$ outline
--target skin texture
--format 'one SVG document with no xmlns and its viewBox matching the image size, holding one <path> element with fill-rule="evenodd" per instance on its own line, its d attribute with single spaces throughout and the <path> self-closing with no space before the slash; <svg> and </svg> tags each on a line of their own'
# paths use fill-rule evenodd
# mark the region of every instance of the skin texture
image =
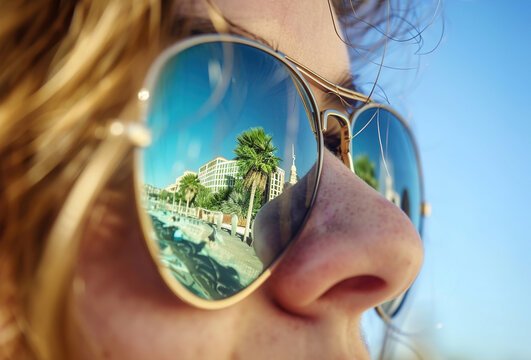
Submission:
<svg viewBox="0 0 531 360">
<path fill-rule="evenodd" d="M 422 246 L 417 233 L 405 214 L 358 178 L 334 156 L 325 151 L 320 189 L 314 208 L 300 237 L 273 274 L 259 289 L 240 303 L 225 309 L 213 311 L 200 310 L 183 303 L 170 292 L 160 278 L 146 250 L 136 215 L 131 176 L 112 184 L 101 194 L 83 236 L 80 254 L 67 312 L 70 358 L 83 359 L 299 359 L 367 359 L 368 355 L 360 335 L 359 322 L 361 313 L 403 292 L 417 276 L 422 260 Z M 346 48 L 334 32 L 327 4 L 323 1 L 257 1 L 217 0 L 217 4 L 227 18 L 275 45 L 280 50 L 330 79 L 337 79 L 349 68 Z M 200 6 L 189 10 L 206 16 Z"/>
</svg>

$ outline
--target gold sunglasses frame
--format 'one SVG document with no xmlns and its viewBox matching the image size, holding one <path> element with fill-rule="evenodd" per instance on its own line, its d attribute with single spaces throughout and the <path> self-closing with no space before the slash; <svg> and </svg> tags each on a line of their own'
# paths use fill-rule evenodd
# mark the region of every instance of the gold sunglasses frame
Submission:
<svg viewBox="0 0 531 360">
<path fill-rule="evenodd" d="M 313 130 L 317 137 L 318 149 L 317 176 L 308 212 L 301 225 L 300 229 L 294 238 L 266 269 L 249 285 L 237 293 L 225 299 L 213 300 L 204 299 L 194 294 L 178 282 L 169 269 L 158 260 L 159 252 L 158 245 L 153 241 L 145 240 L 160 273 L 166 283 L 179 298 L 192 305 L 205 309 L 220 309 L 234 304 L 246 297 L 261 285 L 269 276 L 282 259 L 284 255 L 297 239 L 309 216 L 318 191 L 322 167 L 324 143 L 323 138 L 323 133 L 327 128 L 330 116 L 339 123 L 341 136 L 340 156 L 344 164 L 354 173 L 354 170 L 350 153 L 351 133 L 351 127 L 357 116 L 364 110 L 375 107 L 382 108 L 392 113 L 404 125 L 414 146 L 418 164 L 420 165 L 417 148 L 413 135 L 403 119 L 393 110 L 386 106 L 372 102 L 368 97 L 360 93 L 338 86 L 324 78 L 295 60 L 256 41 L 234 35 L 222 34 L 209 34 L 192 37 L 177 43 L 165 50 L 157 59 L 148 74 L 143 90 L 148 96 L 156 81 L 161 69 L 166 62 L 177 54 L 185 50 L 198 45 L 215 42 L 246 45 L 260 50 L 277 59 L 290 70 L 302 86 L 306 96 L 300 96 L 308 99 L 312 108 L 308 113 L 314 114 Z M 319 107 L 314 94 L 306 78 L 324 90 L 336 94 L 341 98 L 347 98 L 366 103 L 363 107 L 349 116 L 336 109 L 327 109 L 322 111 Z M 143 212 L 139 211 L 144 234 L 148 234 L 152 227 L 151 222 Z M 136 198 L 140 199 L 143 185 L 137 176 Z M 145 106 L 144 120 L 149 106 Z M 423 199 L 423 190 L 421 184 L 421 199 Z M 377 313 L 386 312 L 382 309 L 378 309 Z M 399 307 L 393 306 L 397 309 L 392 315 L 397 312 Z M 141 160 L 137 158 L 137 165 Z"/>
<path fill-rule="evenodd" d="M 51 334 L 57 324 L 53 320 L 58 318 L 63 308 L 64 295 L 73 284 L 78 285 L 72 274 L 79 246 L 79 234 L 86 220 L 88 211 L 101 191 L 120 163 L 131 150 L 148 146 L 151 140 L 149 130 L 141 123 L 115 121 L 106 128 L 101 144 L 95 151 L 91 161 L 76 181 L 54 223 L 46 240 L 46 246 L 39 264 L 29 308 L 29 319 L 35 334 Z M 156 60 L 148 74 L 146 84 L 139 94 L 143 94 L 144 119 L 148 106 L 149 90 L 162 66 L 169 58 L 190 47 L 209 42 L 222 42 L 247 45 L 263 51 L 283 63 L 297 79 L 302 86 L 313 109 L 318 148 L 318 170 L 309 210 L 301 226 L 302 230 L 309 216 L 318 191 L 323 158 L 323 131 L 327 129 L 328 118 L 333 116 L 340 124 L 342 134 L 341 157 L 344 163 L 354 172 L 350 155 L 351 123 L 360 112 L 369 107 L 378 107 L 390 111 L 402 124 L 407 131 L 415 149 L 420 177 L 421 211 L 419 231 L 421 231 L 423 217 L 428 214 L 429 206 L 424 201 L 423 178 L 417 145 L 409 127 L 402 117 L 389 107 L 374 102 L 368 97 L 360 93 L 336 85 L 306 67 L 297 61 L 256 41 L 233 35 L 223 34 L 209 34 L 192 37 L 179 42 L 162 52 Z M 137 208 L 148 250 L 164 281 L 174 294 L 187 303 L 203 309 L 220 309 L 236 303 L 246 297 L 257 288 L 267 279 L 289 249 L 298 238 L 298 233 L 291 242 L 263 273 L 250 285 L 231 297 L 215 301 L 203 299 L 193 294 L 176 280 L 166 267 L 158 261 L 156 245 L 148 239 L 151 226 L 150 221 L 139 203 L 142 189 L 137 172 L 135 173 Z M 332 109 L 320 110 L 307 79 L 324 90 L 337 94 L 341 98 L 346 98 L 366 103 L 349 117 L 340 111 Z M 44 343 L 53 339 L 41 336 L 32 340 L 36 348 L 45 349 Z M 385 320 L 393 315 L 386 315 L 381 308 L 377 306 L 376 311 Z M 135 152 L 135 167 L 140 165 L 139 153 Z M 57 261 L 57 253 L 62 255 L 61 261 Z"/>
</svg>

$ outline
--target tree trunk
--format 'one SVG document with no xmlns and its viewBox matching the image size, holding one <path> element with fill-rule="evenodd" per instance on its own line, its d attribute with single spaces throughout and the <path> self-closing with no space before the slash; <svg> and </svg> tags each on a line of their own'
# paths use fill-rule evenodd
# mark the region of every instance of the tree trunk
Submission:
<svg viewBox="0 0 531 360">
<path fill-rule="evenodd" d="M 254 204 L 254 199 L 257 186 L 257 181 L 255 180 L 252 185 L 251 190 L 249 205 L 249 207 L 247 213 L 245 230 L 243 239 L 245 243 L 247 240 L 249 233 L 251 219 L 253 206 Z M 248 245 L 252 245 L 252 241 L 251 243 Z"/>
</svg>

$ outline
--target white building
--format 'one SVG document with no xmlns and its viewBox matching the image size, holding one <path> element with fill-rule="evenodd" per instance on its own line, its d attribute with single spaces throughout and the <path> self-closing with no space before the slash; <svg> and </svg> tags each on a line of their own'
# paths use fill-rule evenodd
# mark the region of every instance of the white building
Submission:
<svg viewBox="0 0 531 360">
<path fill-rule="evenodd" d="M 228 160 L 222 157 L 217 157 L 201 166 L 200 167 L 198 173 L 198 177 L 201 184 L 210 189 L 214 193 L 228 187 L 234 186 L 236 180 L 239 176 L 239 168 L 236 160 Z M 277 166 L 277 171 L 272 174 L 268 182 L 267 193 L 267 199 L 268 201 L 279 195 L 283 190 L 285 171 Z"/>
<path fill-rule="evenodd" d="M 284 170 L 278 167 L 277 166 L 277 171 L 272 174 L 268 182 L 267 193 L 267 201 L 269 201 L 273 199 L 282 193 L 284 185 L 284 182 L 285 174 Z"/>
<path fill-rule="evenodd" d="M 165 188 L 166 191 L 174 193 L 179 191 L 180 187 L 180 183 L 183 177 L 190 174 L 195 175 L 196 175 L 196 172 L 188 171 L 184 171 L 183 175 L 180 176 L 176 178 L 175 183 L 174 183 L 170 185 Z"/>
<path fill-rule="evenodd" d="M 236 160 L 228 160 L 222 157 L 217 157 L 203 165 L 199 168 L 198 177 L 201 184 L 212 190 L 213 193 L 217 192 L 224 188 L 234 185 L 235 180 L 238 176 L 239 169 Z"/>
</svg>

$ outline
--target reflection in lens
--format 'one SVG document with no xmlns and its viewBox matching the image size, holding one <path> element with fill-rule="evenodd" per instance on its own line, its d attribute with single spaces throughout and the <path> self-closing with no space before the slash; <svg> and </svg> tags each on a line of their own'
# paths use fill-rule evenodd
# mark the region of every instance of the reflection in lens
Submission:
<svg viewBox="0 0 531 360">
<path fill-rule="evenodd" d="M 282 252 L 299 230 L 307 214 L 316 185 L 318 149 L 315 135 L 311 128 L 315 128 L 312 105 L 304 95 L 302 85 L 288 67 L 268 53 L 248 45 L 214 42 L 188 47 L 169 59 L 159 72 L 151 89 L 151 103 L 146 119 L 154 139 L 152 145 L 144 151 L 141 178 L 143 182 L 144 206 L 151 220 L 152 241 L 156 243 L 159 259 L 174 278 L 196 295 L 205 299 L 222 299 L 237 293 L 254 281 Z"/>
<path fill-rule="evenodd" d="M 385 108 L 371 106 L 361 112 L 355 117 L 353 126 L 352 155 L 355 173 L 368 184 L 379 192 L 390 201 L 401 208 L 409 217 L 418 230 L 420 230 L 421 206 L 421 194 L 420 175 L 415 146 L 405 125 L 393 114 Z"/>
<path fill-rule="evenodd" d="M 381 107 L 371 105 L 359 112 L 353 120 L 352 158 L 355 172 L 359 177 L 406 213 L 420 233 L 421 227 L 421 184 L 420 171 L 415 146 L 408 130 L 402 122 L 390 111 Z M 400 309 L 406 294 L 403 294 L 397 298 L 382 305 L 381 309 L 389 316 L 394 316 Z"/>
</svg>

